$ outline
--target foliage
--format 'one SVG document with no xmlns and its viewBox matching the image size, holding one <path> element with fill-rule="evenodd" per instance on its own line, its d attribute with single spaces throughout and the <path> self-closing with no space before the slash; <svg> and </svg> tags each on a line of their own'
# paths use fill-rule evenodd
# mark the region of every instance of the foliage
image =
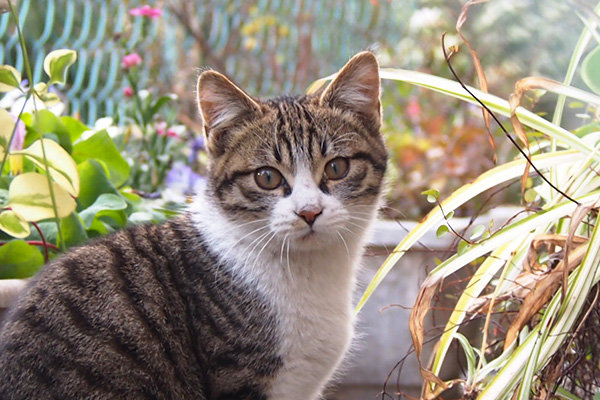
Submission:
<svg viewBox="0 0 600 400">
<path fill-rule="evenodd" d="M 510 101 L 437 76 L 398 69 L 382 69 L 382 78 L 408 82 L 476 105 L 480 102 L 493 112 L 510 118 L 517 139 L 510 138 L 522 148 L 522 154 L 511 161 L 501 163 L 444 198 L 434 189 L 423 194 L 436 205 L 419 225 L 405 237 L 380 268 L 358 305 L 359 310 L 388 272 L 426 232 L 435 229 L 440 237 L 451 232 L 460 240 L 456 252 L 430 272 L 422 286 L 411 314 L 410 327 L 424 380 L 423 399 L 436 399 L 452 386 L 461 386 L 465 398 L 496 399 L 526 399 L 544 394 L 572 399 L 591 398 L 597 389 L 598 361 L 594 349 L 597 343 L 577 341 L 582 327 L 594 304 L 594 289 L 600 280 L 600 228 L 597 220 L 600 194 L 600 179 L 597 171 L 600 165 L 599 96 L 571 86 L 577 65 L 582 65 L 581 75 L 593 91 L 599 75 L 596 66 L 597 50 L 592 50 L 582 64 L 582 57 L 595 31 L 585 29 L 575 47 L 564 84 L 539 78 L 526 78 L 518 82 Z M 468 232 L 454 232 L 450 214 L 481 193 L 492 188 L 503 190 L 506 182 L 521 180 L 523 212 L 504 226 L 473 227 Z M 435 347 L 431 365 L 421 365 L 421 353 L 425 339 L 425 323 L 434 294 L 443 289 L 442 282 L 451 275 L 475 267 L 475 272 L 461 293 Z M 551 122 L 521 107 L 520 100 L 526 91 L 540 89 L 560 95 Z M 468 366 L 461 375 L 455 373 L 449 380 L 440 378 L 443 366 L 451 361 L 450 345 L 458 342 Z M 561 123 L 566 96 L 575 99 L 571 106 L 578 108 L 584 124 L 568 131 Z M 465 325 L 483 320 L 483 334 L 468 340 L 464 337 Z M 573 371 L 587 359 L 590 363 L 591 373 L 564 378 L 565 371 Z M 577 11 L 584 14 L 586 26 L 592 27 L 600 9 L 599 5 L 593 13 L 583 7 Z"/>
<path fill-rule="evenodd" d="M 62 251 L 130 224 L 162 221 L 174 213 L 160 196 L 147 196 L 145 190 L 154 192 L 165 185 L 179 139 L 173 127 L 164 121 L 163 107 L 174 100 L 169 96 L 162 96 L 155 100 L 150 94 L 143 95 L 137 87 L 139 81 L 134 68 L 143 60 L 131 57 L 123 62 L 123 73 L 134 88 L 130 96 L 133 100 L 124 117 L 125 128 L 114 126 L 111 117 L 98 122 L 92 129 L 73 117 L 55 115 L 50 109 L 60 101 L 53 85 L 64 85 L 68 70 L 77 60 L 77 54 L 73 50 L 61 49 L 49 53 L 44 60 L 44 69 L 48 76 L 47 82 L 36 83 L 32 81 L 26 86 L 20 72 L 12 66 L 0 66 L 0 91 L 23 93 L 24 100 L 17 115 L 0 108 L 0 248 L 0 279 L 31 277 L 42 265 Z M 32 77 L 24 42 L 20 40 L 28 78 Z M 145 197 L 159 198 L 154 200 Z"/>
</svg>

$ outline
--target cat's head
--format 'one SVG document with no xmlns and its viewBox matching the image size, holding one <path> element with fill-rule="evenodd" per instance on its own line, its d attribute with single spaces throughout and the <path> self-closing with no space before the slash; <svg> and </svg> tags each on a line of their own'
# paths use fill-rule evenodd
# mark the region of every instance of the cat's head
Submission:
<svg viewBox="0 0 600 400">
<path fill-rule="evenodd" d="M 363 52 L 353 57 L 326 88 L 315 94 L 301 97 L 284 97 L 262 101 L 249 96 L 224 76 L 214 71 L 205 71 L 200 77 L 198 83 L 198 100 L 205 130 L 209 161 L 208 192 L 226 216 L 260 235 L 282 242 L 289 240 L 295 248 L 312 248 L 329 245 L 333 240 L 341 243 L 361 236 L 375 213 L 382 189 L 382 180 L 386 168 L 387 154 L 379 129 L 381 124 L 380 83 L 377 60 L 371 52 Z"/>
</svg>

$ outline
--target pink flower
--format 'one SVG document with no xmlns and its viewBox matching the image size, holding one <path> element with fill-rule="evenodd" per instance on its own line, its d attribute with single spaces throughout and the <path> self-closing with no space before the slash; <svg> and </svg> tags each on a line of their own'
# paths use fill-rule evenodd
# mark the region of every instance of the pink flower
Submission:
<svg viewBox="0 0 600 400">
<path fill-rule="evenodd" d="M 134 67 L 138 65 L 142 62 L 142 60 L 139 54 L 135 53 L 131 53 L 123 57 L 122 63 L 123 67 L 127 68 L 128 69 Z"/>
<path fill-rule="evenodd" d="M 133 89 L 130 87 L 128 86 L 123 89 L 123 95 L 128 98 L 133 97 L 134 93 Z"/>
<path fill-rule="evenodd" d="M 129 11 L 129 14 L 133 16 L 142 16 L 154 19 L 162 16 L 163 13 L 161 9 L 157 8 L 153 8 L 147 5 L 143 5 L 142 7 L 138 8 L 134 8 Z"/>
<path fill-rule="evenodd" d="M 166 130 L 167 125 L 166 122 L 161 122 L 156 125 L 156 127 L 158 136 L 176 137 L 178 136 L 176 132 L 172 129 L 171 128 L 167 129 Z"/>
</svg>

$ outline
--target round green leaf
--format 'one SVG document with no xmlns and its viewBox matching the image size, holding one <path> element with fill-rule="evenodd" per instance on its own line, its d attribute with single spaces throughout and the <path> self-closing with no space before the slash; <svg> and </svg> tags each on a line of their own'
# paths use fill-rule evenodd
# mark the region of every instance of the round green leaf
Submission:
<svg viewBox="0 0 600 400">
<path fill-rule="evenodd" d="M 44 263 L 44 257 L 38 249 L 20 240 L 14 240 L 0 247 L 0 279 L 18 279 L 27 278 L 33 276 L 36 272 L 40 270 Z"/>
<path fill-rule="evenodd" d="M 28 221 L 37 221 L 55 217 L 50 191 L 50 188 L 46 177 L 38 173 L 31 172 L 19 175 L 13 179 L 9 188 L 9 195 L 7 207 L 10 207 Z M 76 201 L 61 186 L 54 182 L 52 182 L 56 203 L 58 217 L 62 218 L 67 216 L 76 209 Z"/>
<path fill-rule="evenodd" d="M 118 211 L 126 209 L 127 203 L 120 196 L 109 193 L 104 193 L 99 196 L 91 206 L 80 212 L 80 215 L 85 224 L 86 228 L 90 228 L 95 218 L 103 215 L 107 215 L 118 220 L 117 223 L 121 224 L 125 222 L 118 216 L 115 217 L 115 213 L 111 213 L 110 211 Z"/>
<path fill-rule="evenodd" d="M 2 65 L 0 68 L 0 92 L 7 92 L 16 89 L 20 89 L 21 75 L 18 70 L 13 67 L 9 65 Z"/>
<path fill-rule="evenodd" d="M 440 225 L 437 230 L 436 233 L 437 238 L 440 238 L 446 235 L 449 231 L 449 230 L 448 226 L 444 225 Z"/>
<path fill-rule="evenodd" d="M 597 93 L 600 93 L 600 46 L 598 46 L 587 55 L 584 59 L 582 63 L 581 75 L 583 80 L 590 89 Z"/>
<path fill-rule="evenodd" d="M 5 210 L 0 213 L 0 229 L 8 234 L 13 237 L 18 238 L 24 238 L 30 235 L 30 228 L 28 223 L 22 218 L 12 210 Z"/>
<path fill-rule="evenodd" d="M 64 85 L 66 81 L 66 77 L 68 69 L 77 59 L 77 54 L 74 50 L 66 49 L 62 49 L 56 50 L 48 54 L 44 60 L 44 69 L 50 78 L 48 85 L 56 83 Z"/>
</svg>

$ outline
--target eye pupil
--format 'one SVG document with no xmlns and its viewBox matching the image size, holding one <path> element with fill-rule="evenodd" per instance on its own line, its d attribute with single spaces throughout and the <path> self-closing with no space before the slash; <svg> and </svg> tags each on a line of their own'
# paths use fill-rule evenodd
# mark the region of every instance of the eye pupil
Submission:
<svg viewBox="0 0 600 400">
<path fill-rule="evenodd" d="M 258 186 L 263 189 L 268 190 L 273 190 L 277 188 L 282 184 L 283 178 L 280 172 L 273 168 L 269 167 L 263 167 L 255 170 L 255 181 Z"/>
<path fill-rule="evenodd" d="M 345 158 L 337 158 L 328 162 L 325 168 L 325 174 L 328 179 L 335 180 L 341 179 L 345 177 L 349 169 L 349 160 Z"/>
</svg>

